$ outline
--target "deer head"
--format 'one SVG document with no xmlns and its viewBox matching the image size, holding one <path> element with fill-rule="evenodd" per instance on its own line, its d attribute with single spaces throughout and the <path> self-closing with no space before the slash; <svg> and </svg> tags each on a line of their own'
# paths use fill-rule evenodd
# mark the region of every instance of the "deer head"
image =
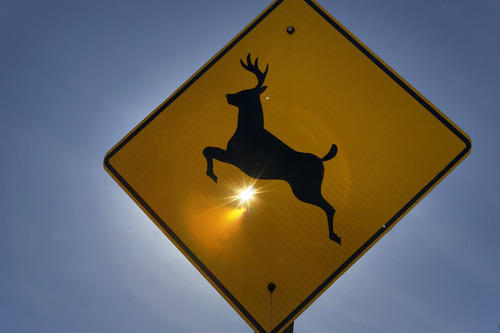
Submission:
<svg viewBox="0 0 500 333">
<path fill-rule="evenodd" d="M 255 75 L 258 81 L 256 86 L 250 89 L 244 90 L 234 94 L 228 94 L 226 95 L 228 103 L 235 106 L 240 107 L 247 105 L 253 105 L 256 103 L 260 103 L 260 94 L 266 90 L 267 86 L 263 86 L 264 81 L 268 71 L 268 64 L 266 67 L 265 71 L 263 72 L 259 69 L 258 64 L 258 58 L 255 59 L 255 63 L 252 63 L 250 53 L 247 56 L 247 61 L 246 65 L 241 59 L 240 62 L 243 68 Z"/>
</svg>

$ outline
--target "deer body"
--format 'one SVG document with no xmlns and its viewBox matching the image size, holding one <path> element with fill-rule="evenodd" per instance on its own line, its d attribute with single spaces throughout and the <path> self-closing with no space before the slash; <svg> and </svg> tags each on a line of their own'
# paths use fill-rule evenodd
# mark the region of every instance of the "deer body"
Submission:
<svg viewBox="0 0 500 333">
<path fill-rule="evenodd" d="M 326 212 L 330 239 L 340 244 L 341 239 L 333 231 L 333 217 L 336 210 L 322 197 L 321 188 L 324 172 L 323 162 L 329 160 L 335 156 L 337 151 L 336 145 L 332 145 L 330 151 L 325 157 L 321 158 L 309 153 L 296 152 L 264 128 L 263 110 L 260 100 L 260 95 L 267 87 L 262 85 L 268 70 L 268 67 L 263 74 L 258 68 L 258 59 L 253 65 L 248 54 L 247 65 L 241 61 L 243 67 L 257 76 L 258 83 L 255 88 L 244 90 L 234 94 L 226 95 L 228 103 L 239 108 L 237 129 L 228 142 L 226 150 L 215 147 L 208 147 L 204 149 L 203 153 L 207 161 L 207 175 L 217 183 L 217 178 L 213 171 L 213 159 L 234 165 L 250 177 L 257 179 L 278 179 L 286 181 L 290 186 L 295 196 L 301 201 L 318 206 Z"/>
</svg>

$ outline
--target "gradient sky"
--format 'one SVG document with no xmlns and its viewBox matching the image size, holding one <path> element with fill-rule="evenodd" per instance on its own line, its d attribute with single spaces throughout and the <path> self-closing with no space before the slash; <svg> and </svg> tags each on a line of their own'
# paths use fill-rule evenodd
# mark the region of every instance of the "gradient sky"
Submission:
<svg viewBox="0 0 500 333">
<path fill-rule="evenodd" d="M 0 199 L 0 265 L 0 332 L 251 332 L 250 328 L 107 174 L 101 166 L 105 153 L 174 91 L 272 2 L 268 0 L 156 1 L 53 1 L 0 1 Z M 472 151 L 468 158 L 429 194 L 411 212 L 296 320 L 294 332 L 500 332 L 500 217 L 500 183 L 498 173 L 500 158 L 500 2 L 496 0 L 319 0 L 321 5 L 471 137 Z"/>
</svg>

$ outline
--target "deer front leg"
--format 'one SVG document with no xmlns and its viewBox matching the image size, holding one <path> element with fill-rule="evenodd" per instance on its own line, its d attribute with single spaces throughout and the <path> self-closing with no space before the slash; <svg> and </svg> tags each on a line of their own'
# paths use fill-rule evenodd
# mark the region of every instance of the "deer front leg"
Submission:
<svg viewBox="0 0 500 333">
<path fill-rule="evenodd" d="M 206 174 L 217 184 L 217 177 L 213 171 L 213 159 L 214 159 L 231 164 L 234 164 L 234 158 L 232 154 L 227 151 L 220 148 L 214 147 L 207 147 L 203 150 L 203 154 L 207 161 L 207 169 Z"/>
</svg>

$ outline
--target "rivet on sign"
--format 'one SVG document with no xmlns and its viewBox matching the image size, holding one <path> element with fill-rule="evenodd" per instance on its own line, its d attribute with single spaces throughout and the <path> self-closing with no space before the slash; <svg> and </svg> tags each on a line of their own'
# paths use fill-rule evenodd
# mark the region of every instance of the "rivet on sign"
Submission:
<svg viewBox="0 0 500 333">
<path fill-rule="evenodd" d="M 276 285 L 273 283 L 269 283 L 268 285 L 268 289 L 271 293 L 276 289 Z"/>
<path fill-rule="evenodd" d="M 287 29 L 287 33 L 291 35 L 292 34 L 295 32 L 295 28 L 293 26 L 289 26 Z"/>
</svg>

